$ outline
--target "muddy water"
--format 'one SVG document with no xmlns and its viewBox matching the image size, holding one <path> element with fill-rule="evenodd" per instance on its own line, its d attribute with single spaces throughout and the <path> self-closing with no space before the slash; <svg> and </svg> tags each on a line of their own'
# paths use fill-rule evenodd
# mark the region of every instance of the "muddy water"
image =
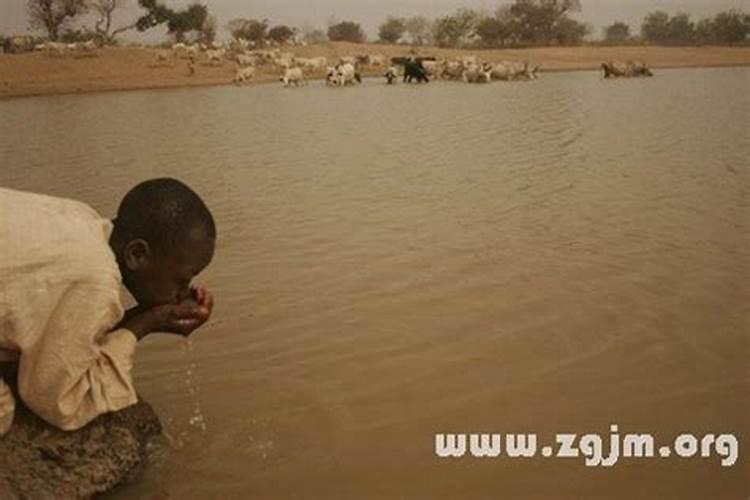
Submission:
<svg viewBox="0 0 750 500">
<path fill-rule="evenodd" d="M 528 84 L 387 86 L 372 81 L 357 89 L 256 87 L 134 92 L 0 102 L 0 185 L 83 199 L 105 214 L 112 214 L 122 194 L 137 181 L 156 176 L 175 176 L 195 187 L 216 214 L 220 235 L 217 257 L 200 281 L 217 294 L 216 318 L 187 345 L 175 338 L 148 337 L 138 348 L 137 387 L 162 415 L 169 439 L 154 451 L 154 464 L 139 482 L 122 489 L 114 498 L 743 498 L 748 494 L 750 421 L 750 224 L 749 218 L 750 72 L 746 69 L 665 70 L 649 80 L 603 81 L 594 73 L 553 74 Z M 660 445 L 681 433 L 735 433 L 741 453 L 736 466 L 722 469 L 719 457 L 622 459 L 612 468 L 585 468 L 582 458 L 436 458 L 434 433 L 538 433 L 540 444 L 551 444 L 554 433 L 599 433 L 609 440 L 610 424 L 619 424 L 619 433 L 652 433 Z"/>
</svg>

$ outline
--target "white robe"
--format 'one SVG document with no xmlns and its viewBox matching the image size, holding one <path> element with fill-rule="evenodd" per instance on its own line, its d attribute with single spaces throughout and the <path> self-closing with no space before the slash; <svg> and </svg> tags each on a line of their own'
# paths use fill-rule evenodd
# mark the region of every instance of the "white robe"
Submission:
<svg viewBox="0 0 750 500">
<path fill-rule="evenodd" d="M 18 360 L 18 390 L 25 404 L 49 423 L 65 430 L 80 428 L 99 415 L 124 408 L 137 401 L 131 375 L 134 353 L 137 340 L 133 333 L 125 329 L 113 329 L 123 317 L 124 312 L 120 297 L 121 275 L 108 241 L 112 230 L 112 223 L 98 215 L 92 208 L 80 202 L 14 190 L 0 188 L 0 360 Z M 13 416 L 14 398 L 0 379 L 0 436 L 5 432 Z"/>
</svg>

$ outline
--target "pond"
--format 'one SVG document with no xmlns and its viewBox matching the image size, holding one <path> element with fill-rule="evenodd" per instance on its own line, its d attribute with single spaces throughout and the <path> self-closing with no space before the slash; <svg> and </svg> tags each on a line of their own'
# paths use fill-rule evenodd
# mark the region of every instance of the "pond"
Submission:
<svg viewBox="0 0 750 500">
<path fill-rule="evenodd" d="M 143 478 L 111 495 L 118 498 L 510 498 L 714 497 L 747 494 L 748 461 L 724 470 L 717 459 L 625 459 L 610 469 L 584 467 L 583 459 L 439 458 L 434 451 L 435 433 L 536 433 L 549 444 L 555 433 L 597 433 L 608 439 L 612 423 L 622 432 L 651 433 L 667 443 L 680 433 L 734 433 L 747 451 L 749 428 L 750 222 L 748 218 L 750 137 L 749 68 L 661 70 L 654 78 L 610 81 L 593 72 L 546 74 L 539 81 L 469 85 L 461 83 L 386 86 L 381 80 L 367 80 L 360 88 L 332 89 L 316 83 L 293 90 L 274 85 L 123 92 L 0 101 L 0 185 L 83 200 L 110 217 L 127 189 L 149 177 L 174 176 L 186 182 L 204 198 L 217 219 L 219 238 L 215 260 L 197 281 L 213 290 L 217 303 L 214 319 L 187 343 L 171 336 L 150 336 L 138 347 L 136 385 L 161 416 L 168 436 Z"/>
</svg>

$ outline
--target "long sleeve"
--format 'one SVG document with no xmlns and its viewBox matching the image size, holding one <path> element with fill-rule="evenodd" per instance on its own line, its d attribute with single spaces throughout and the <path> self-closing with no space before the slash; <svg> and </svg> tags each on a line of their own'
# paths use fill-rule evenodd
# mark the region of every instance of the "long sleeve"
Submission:
<svg viewBox="0 0 750 500">
<path fill-rule="evenodd" d="M 75 282 L 64 287 L 57 298 L 41 334 L 22 349 L 19 366 L 19 392 L 25 403 L 40 416 L 50 423 L 65 430 L 73 430 L 81 427 L 101 414 L 121 409 L 135 403 L 137 398 L 132 382 L 131 373 L 135 348 L 137 341 L 132 333 L 124 329 L 111 330 L 122 317 L 123 312 L 119 297 L 118 283 L 113 280 L 103 279 L 99 281 Z"/>
</svg>

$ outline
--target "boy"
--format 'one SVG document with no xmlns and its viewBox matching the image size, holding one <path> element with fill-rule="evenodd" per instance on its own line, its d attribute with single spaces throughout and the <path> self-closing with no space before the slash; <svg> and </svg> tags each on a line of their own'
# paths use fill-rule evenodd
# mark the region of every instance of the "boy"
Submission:
<svg viewBox="0 0 750 500">
<path fill-rule="evenodd" d="M 138 401 L 130 376 L 136 342 L 152 332 L 167 332 L 187 336 L 211 317 L 214 299 L 207 290 L 190 286 L 191 280 L 207 266 L 213 257 L 216 233 L 213 217 L 199 196 L 178 180 L 163 178 L 139 183 L 123 198 L 114 221 L 101 218 L 91 207 L 75 201 L 0 188 L 0 367 L 4 361 L 18 362 L 18 391 L 25 404 L 46 421 L 64 430 L 78 429 L 103 413 L 119 410 Z M 14 399 L 0 377 L 0 435 L 6 433 L 12 423 Z M 119 294 L 122 283 L 138 303 L 125 313 Z"/>
</svg>

